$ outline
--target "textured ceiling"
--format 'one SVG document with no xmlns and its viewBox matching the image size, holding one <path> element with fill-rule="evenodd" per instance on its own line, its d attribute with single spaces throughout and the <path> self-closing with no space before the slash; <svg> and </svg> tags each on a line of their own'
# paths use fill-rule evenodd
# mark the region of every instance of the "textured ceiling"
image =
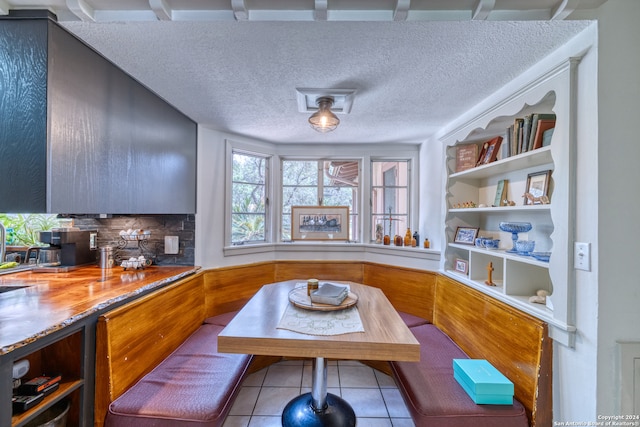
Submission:
<svg viewBox="0 0 640 427">
<path fill-rule="evenodd" d="M 99 24 L 72 22 L 62 24 L 197 122 L 215 129 L 275 142 L 421 142 L 444 124 L 487 96 L 585 28 L 586 21 L 484 22 L 161 22 Z M 357 89 L 350 115 L 340 115 L 341 125 L 333 132 L 324 135 L 313 131 L 307 123 L 308 114 L 298 112 L 296 94 L 297 87 Z"/>
<path fill-rule="evenodd" d="M 295 0 L 0 0 L 0 15 L 12 9 L 45 8 L 55 13 L 62 25 L 197 122 L 213 129 L 273 142 L 348 143 L 420 142 L 585 29 L 590 22 L 565 19 L 600 6 L 605 0 Z M 314 132 L 307 123 L 309 113 L 299 113 L 296 88 L 332 88 L 357 90 L 350 114 L 340 115 L 341 124 L 335 131 L 325 134 Z"/>
</svg>

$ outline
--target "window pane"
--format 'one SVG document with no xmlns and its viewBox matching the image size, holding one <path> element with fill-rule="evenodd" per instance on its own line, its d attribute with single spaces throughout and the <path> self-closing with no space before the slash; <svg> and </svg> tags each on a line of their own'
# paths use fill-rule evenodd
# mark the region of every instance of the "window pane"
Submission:
<svg viewBox="0 0 640 427">
<path fill-rule="evenodd" d="M 407 216 L 403 215 L 391 215 L 391 223 L 389 220 L 389 214 L 386 215 L 374 215 L 372 218 L 372 240 L 378 241 L 378 233 L 383 233 L 379 236 L 389 235 L 392 239 L 396 235 L 405 236 L 407 225 Z"/>
<path fill-rule="evenodd" d="M 289 213 L 291 206 L 313 206 L 318 205 L 317 187 L 285 187 L 283 190 L 283 213 Z"/>
<path fill-rule="evenodd" d="M 243 182 L 264 184 L 265 180 L 265 158 L 259 157 L 236 153 L 233 153 L 233 176 L 232 180 L 235 182 Z"/>
<path fill-rule="evenodd" d="M 282 216 L 282 228 L 281 232 L 282 236 L 282 240 L 290 240 L 291 238 L 291 215 L 289 210 L 289 214 L 286 214 Z"/>
<path fill-rule="evenodd" d="M 350 187 L 332 187 L 324 189 L 323 200 L 323 204 L 326 206 L 350 206 L 350 213 L 353 209 L 353 201 L 356 195 L 356 191 Z"/>
<path fill-rule="evenodd" d="M 240 184 L 236 183 L 234 185 L 232 197 L 233 201 L 233 212 L 249 212 L 254 213 L 258 212 L 265 213 L 265 185 Z"/>
<path fill-rule="evenodd" d="M 232 180 L 231 233 L 231 243 L 235 244 L 248 242 L 265 241 L 266 237 L 266 172 L 267 158 L 259 156 L 234 152 L 232 156 Z"/>
<path fill-rule="evenodd" d="M 322 204 L 324 206 L 348 206 L 350 210 L 350 240 L 356 240 L 358 235 L 358 224 L 357 207 L 359 183 L 359 162 L 351 160 L 307 160 L 303 161 L 286 160 L 282 161 L 282 205 L 281 234 L 282 240 L 289 240 L 291 233 L 291 206 L 313 206 Z"/>
<path fill-rule="evenodd" d="M 265 241 L 265 215 L 259 214 L 232 214 L 232 240 L 234 243 L 251 241 Z"/>
<path fill-rule="evenodd" d="M 409 213 L 410 205 L 408 197 L 409 193 L 409 160 L 392 161 L 380 160 L 371 162 L 372 177 L 371 200 L 372 211 L 371 216 L 371 240 L 380 242 L 381 236 L 388 235 L 392 238 L 397 234 L 404 236 L 409 223 Z"/>
<path fill-rule="evenodd" d="M 318 182 L 318 161 L 283 161 L 282 174 L 282 178 L 283 186 L 317 186 Z"/>
<path fill-rule="evenodd" d="M 323 161 L 323 182 L 324 186 L 344 186 L 357 188 L 359 180 L 359 161 Z"/>
</svg>

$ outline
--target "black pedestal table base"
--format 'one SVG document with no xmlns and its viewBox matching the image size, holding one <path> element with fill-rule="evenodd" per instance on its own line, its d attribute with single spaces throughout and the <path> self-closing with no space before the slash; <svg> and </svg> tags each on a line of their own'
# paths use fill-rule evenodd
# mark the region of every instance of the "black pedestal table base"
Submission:
<svg viewBox="0 0 640 427">
<path fill-rule="evenodd" d="M 282 422 L 283 427 L 355 427 L 356 423 L 355 413 L 350 405 L 340 397 L 326 392 L 327 367 L 324 358 L 319 357 L 314 360 L 312 382 L 312 392 L 304 394 L 295 398 L 287 404 L 283 411 Z"/>
<path fill-rule="evenodd" d="M 330 393 L 326 394 L 326 402 L 327 406 L 322 410 L 318 411 L 313 407 L 313 399 L 311 393 L 307 393 L 295 398 L 287 404 L 283 412 L 282 419 L 282 426 L 287 427 L 354 427 L 356 424 L 356 419 L 354 411 L 348 403 L 340 397 Z"/>
</svg>

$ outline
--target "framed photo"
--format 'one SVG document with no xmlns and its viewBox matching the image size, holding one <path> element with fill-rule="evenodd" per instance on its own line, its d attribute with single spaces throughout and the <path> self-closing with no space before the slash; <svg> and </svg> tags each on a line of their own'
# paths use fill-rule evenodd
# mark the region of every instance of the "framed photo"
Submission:
<svg viewBox="0 0 640 427">
<path fill-rule="evenodd" d="M 291 240 L 349 240 L 349 206 L 292 206 L 291 211 L 292 216 L 291 227 Z"/>
<path fill-rule="evenodd" d="M 455 271 L 462 273 L 466 275 L 468 274 L 468 261 L 463 259 L 457 258 L 456 257 L 454 267 Z"/>
<path fill-rule="evenodd" d="M 551 170 L 544 171 L 530 174 L 528 174 L 525 193 L 529 193 L 530 197 L 525 197 L 524 202 L 525 205 L 540 204 L 544 204 L 548 203 L 549 194 L 548 194 Z"/>
<path fill-rule="evenodd" d="M 454 243 L 474 245 L 475 243 L 475 239 L 477 236 L 479 228 L 466 227 L 458 227 L 456 231 L 454 239 Z"/>
<path fill-rule="evenodd" d="M 476 166 L 488 164 L 496 160 L 500 147 L 503 138 L 502 136 L 498 136 L 484 143 L 483 143 L 481 152 L 478 158 Z"/>
</svg>

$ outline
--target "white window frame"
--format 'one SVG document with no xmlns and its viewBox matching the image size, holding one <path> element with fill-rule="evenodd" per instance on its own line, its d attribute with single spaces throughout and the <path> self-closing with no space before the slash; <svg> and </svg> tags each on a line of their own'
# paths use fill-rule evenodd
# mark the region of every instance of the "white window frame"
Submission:
<svg viewBox="0 0 640 427">
<path fill-rule="evenodd" d="M 272 164 L 274 155 L 266 150 L 264 145 L 260 145 L 227 140 L 226 145 L 225 204 L 225 247 L 244 247 L 268 244 L 273 243 L 273 230 L 272 226 L 273 208 Z M 233 199 L 232 195 L 233 187 L 233 157 L 234 153 L 242 154 L 252 156 L 261 157 L 265 159 L 265 220 L 264 241 L 244 242 L 240 244 L 234 244 L 232 241 L 232 221 Z"/>
<path fill-rule="evenodd" d="M 401 157 L 371 157 L 369 160 L 369 172 L 370 176 L 369 183 L 369 200 L 368 223 L 369 226 L 366 230 L 368 242 L 375 243 L 375 236 L 370 234 L 374 223 L 374 214 L 381 214 L 373 211 L 373 200 L 371 199 L 374 187 L 373 166 L 374 162 L 378 163 L 383 162 L 407 162 L 407 204 L 406 208 L 407 214 L 406 226 L 413 231 L 417 225 L 412 223 L 415 216 L 413 200 L 418 191 L 414 187 L 414 163 L 417 159 L 413 156 Z M 386 214 L 383 212 L 383 216 Z M 404 236 L 404 233 L 400 235 Z"/>
<path fill-rule="evenodd" d="M 343 161 L 350 161 L 357 162 L 358 166 L 359 181 L 357 195 L 353 200 L 353 205 L 357 207 L 357 213 L 350 212 L 350 216 L 349 221 L 351 222 L 351 217 L 356 216 L 358 220 L 355 230 L 350 230 L 350 234 L 355 234 L 356 240 L 353 242 L 362 242 L 362 231 L 363 211 L 362 196 L 363 192 L 362 175 L 363 171 L 362 169 L 363 161 L 362 157 L 356 156 L 347 155 L 335 157 L 331 156 L 296 157 L 280 156 L 279 181 L 279 201 L 277 209 L 278 223 L 280 232 L 278 237 L 280 242 L 290 242 L 290 240 L 284 240 L 283 235 L 283 223 L 284 211 L 283 207 L 284 193 L 283 166 L 286 161 L 310 162 Z M 324 207 L 323 193 L 324 187 L 323 180 L 324 176 L 322 168 L 318 166 L 318 174 L 317 197 Z"/>
</svg>

